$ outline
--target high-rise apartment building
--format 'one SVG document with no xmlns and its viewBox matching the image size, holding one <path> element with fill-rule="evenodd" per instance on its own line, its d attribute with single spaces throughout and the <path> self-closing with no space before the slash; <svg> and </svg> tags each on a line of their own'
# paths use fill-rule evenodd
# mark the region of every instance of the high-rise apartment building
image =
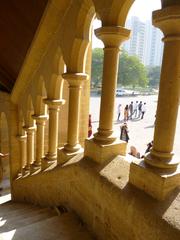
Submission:
<svg viewBox="0 0 180 240">
<path fill-rule="evenodd" d="M 163 44 L 161 40 L 163 36 L 162 32 L 158 29 L 152 26 L 152 24 L 150 21 L 146 21 L 145 23 L 139 20 L 139 18 L 134 16 L 126 22 L 126 27 L 132 30 L 132 34 L 130 40 L 128 41 L 124 44 L 124 48 L 129 54 L 130 55 L 134 55 L 138 56 L 141 61 L 144 65 L 151 66 L 160 66 L 162 61 L 163 48 Z"/>
</svg>

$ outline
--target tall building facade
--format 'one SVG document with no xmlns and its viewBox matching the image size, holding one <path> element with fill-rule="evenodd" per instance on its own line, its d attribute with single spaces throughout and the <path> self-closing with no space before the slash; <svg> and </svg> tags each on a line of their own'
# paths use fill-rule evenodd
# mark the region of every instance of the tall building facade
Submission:
<svg viewBox="0 0 180 240">
<path fill-rule="evenodd" d="M 132 31 L 131 39 L 124 44 L 124 48 L 129 54 L 130 55 L 134 55 L 138 56 L 142 63 L 147 66 L 160 66 L 162 62 L 163 46 L 163 44 L 161 40 L 163 36 L 162 32 L 158 29 L 152 26 L 152 24 L 150 21 L 146 21 L 145 23 L 139 20 L 139 18 L 135 16 L 128 20 L 126 24 L 127 28 L 131 29 Z"/>
</svg>

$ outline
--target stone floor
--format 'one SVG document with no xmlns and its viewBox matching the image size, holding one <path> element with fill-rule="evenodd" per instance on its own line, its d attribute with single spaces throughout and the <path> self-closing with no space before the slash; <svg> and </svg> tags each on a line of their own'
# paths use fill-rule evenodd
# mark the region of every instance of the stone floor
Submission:
<svg viewBox="0 0 180 240">
<path fill-rule="evenodd" d="M 146 105 L 147 110 L 144 116 L 144 119 L 134 118 L 133 119 L 128 121 L 129 134 L 130 138 L 128 146 L 129 148 L 131 145 L 136 146 L 136 148 L 141 152 L 139 153 L 144 154 L 144 152 L 147 146 L 147 143 L 151 141 L 153 139 L 154 129 L 155 116 L 156 112 L 158 95 L 154 95 L 150 96 L 146 96 L 128 97 L 116 97 L 115 103 L 114 124 L 114 130 L 117 137 L 119 138 L 120 134 L 120 126 L 123 122 L 123 112 L 121 118 L 120 116 L 120 121 L 117 121 L 117 108 L 118 104 L 122 104 L 122 108 L 123 110 L 126 104 L 130 105 L 129 104 L 133 101 L 133 102 L 138 101 L 146 102 L 147 107 Z M 99 123 L 100 98 L 99 96 L 97 97 L 91 97 L 90 102 L 90 112 L 92 116 L 92 122 L 93 132 L 94 134 L 97 130 Z M 176 129 L 176 133 L 174 145 L 174 150 L 175 154 L 180 156 L 180 144 L 179 146 L 180 138 L 180 110 L 179 112 L 178 119 Z"/>
</svg>

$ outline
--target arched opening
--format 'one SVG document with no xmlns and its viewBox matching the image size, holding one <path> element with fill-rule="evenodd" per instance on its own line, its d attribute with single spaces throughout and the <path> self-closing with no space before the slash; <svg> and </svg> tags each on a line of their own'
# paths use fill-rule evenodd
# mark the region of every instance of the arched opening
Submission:
<svg viewBox="0 0 180 240">
<path fill-rule="evenodd" d="M 114 119 L 114 129 L 119 139 L 120 135 L 120 127 L 124 120 L 124 109 L 126 105 L 130 105 L 131 101 L 135 105 L 141 101 L 146 104 L 146 112 L 143 119 L 141 119 L 142 113 L 138 118 L 138 114 L 134 113 L 134 116 L 128 121 L 130 138 L 129 145 L 136 145 L 142 155 L 146 148 L 146 144 L 153 139 L 154 125 L 155 120 L 159 81 L 160 77 L 161 65 L 163 50 L 163 45 L 161 42 L 162 34 L 160 30 L 152 26 L 151 19 L 152 11 L 161 8 L 161 1 L 148 1 L 136 0 L 132 6 L 129 12 L 126 23 L 126 28 L 132 29 L 132 35 L 130 40 L 124 43 L 121 49 L 116 96 Z M 99 117 L 100 95 L 100 89 L 102 77 L 103 51 L 102 52 L 103 43 L 100 41 L 93 34 L 93 40 L 92 44 L 93 48 L 92 52 L 94 53 L 92 61 L 91 92 L 90 110 L 92 121 L 93 132 L 95 132 L 98 126 Z M 95 20 L 93 24 L 95 29 L 101 26 L 101 21 Z M 121 115 L 118 120 L 118 107 L 121 103 Z M 148 136 L 142 141 L 142 131 Z"/>
<path fill-rule="evenodd" d="M 9 135 L 8 124 L 7 119 L 5 113 L 2 112 L 0 115 L 0 155 L 1 153 L 0 160 L 0 187 L 1 191 L 0 192 L 0 196 L 8 194 L 10 190 L 10 175 L 9 156 Z"/>
</svg>

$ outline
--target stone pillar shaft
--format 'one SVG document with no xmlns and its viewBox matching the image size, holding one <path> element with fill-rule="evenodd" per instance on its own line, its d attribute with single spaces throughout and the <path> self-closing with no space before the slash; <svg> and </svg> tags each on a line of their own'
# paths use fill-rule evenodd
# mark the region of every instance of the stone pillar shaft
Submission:
<svg viewBox="0 0 180 240">
<path fill-rule="evenodd" d="M 65 103 L 63 99 L 46 99 L 45 98 L 44 103 L 48 105 L 49 113 L 49 123 L 48 146 L 48 153 L 47 153 L 45 158 L 49 161 L 53 161 L 57 159 L 57 154 L 58 136 L 58 130 L 59 114 L 60 106 Z"/>
<path fill-rule="evenodd" d="M 159 92 L 157 112 L 156 115 L 156 124 L 155 128 L 154 137 L 153 147 L 150 153 L 145 157 L 145 161 L 149 164 L 153 166 L 158 168 L 171 169 L 176 169 L 180 161 L 175 157 L 173 155 L 173 149 L 176 126 L 177 117 L 179 105 L 180 95 L 180 78 L 179 80 L 180 72 L 180 10 L 180 6 L 178 7 L 170 7 L 154 12 L 153 17 L 153 21 L 154 25 L 158 27 L 163 31 L 165 36 L 163 40 L 164 42 L 164 51 Z"/>
<path fill-rule="evenodd" d="M 30 165 L 34 162 L 34 137 L 35 127 L 33 126 L 34 127 L 29 127 L 25 126 L 24 129 L 27 133 L 27 158 L 26 167 L 24 167 L 28 170 L 30 169 Z"/>
<path fill-rule="evenodd" d="M 83 80 L 87 80 L 87 75 L 82 73 L 65 73 L 64 75 L 63 73 L 63 78 L 67 80 L 69 84 L 69 103 L 68 122 L 68 132 L 67 143 L 64 147 L 67 151 L 74 152 L 78 151 L 81 147 L 79 143 L 79 125 L 80 105 L 81 87 Z"/>
<path fill-rule="evenodd" d="M 113 124 L 114 110 L 115 94 L 117 82 L 117 78 L 119 58 L 119 48 L 122 42 L 128 39 L 130 34 L 130 31 L 126 29 L 121 27 L 114 26 L 112 27 L 104 27 L 100 28 L 95 31 L 97 37 L 102 40 L 105 46 L 104 51 L 103 73 L 102 84 L 101 104 L 100 109 L 100 122 L 99 126 L 98 131 L 94 136 L 96 140 L 106 144 L 114 142 L 117 138 L 113 136 Z"/>
<path fill-rule="evenodd" d="M 180 37 L 179 40 L 165 41 L 164 50 L 164 54 L 162 68 L 161 80 L 159 92 L 158 105 L 156 118 L 156 122 L 154 138 L 153 149 L 158 152 L 171 153 L 173 149 L 174 139 L 176 126 L 176 122 L 178 111 L 179 106 L 180 86 L 179 74 L 180 62 Z"/>
<path fill-rule="evenodd" d="M 101 101 L 100 114 L 100 118 L 99 131 L 103 130 L 107 130 L 112 131 L 113 126 L 114 108 L 115 96 L 117 81 L 118 66 L 119 60 L 119 48 L 104 47 L 104 54 L 103 75 L 103 79 L 102 90 Z M 109 113 L 107 114 L 104 113 Z"/>
<path fill-rule="evenodd" d="M 25 167 L 27 157 L 26 154 L 27 153 L 26 150 L 27 150 L 26 147 L 27 135 L 18 135 L 17 138 L 19 140 L 20 150 L 20 165 L 21 169 Z"/>
<path fill-rule="evenodd" d="M 32 116 L 34 120 L 36 120 L 37 129 L 36 136 L 36 146 L 37 144 L 36 151 L 36 159 L 34 163 L 34 165 L 39 166 L 41 165 L 41 160 L 44 156 L 44 135 L 45 127 L 45 123 L 47 119 L 47 116 L 45 115 L 34 115 Z"/>
</svg>

